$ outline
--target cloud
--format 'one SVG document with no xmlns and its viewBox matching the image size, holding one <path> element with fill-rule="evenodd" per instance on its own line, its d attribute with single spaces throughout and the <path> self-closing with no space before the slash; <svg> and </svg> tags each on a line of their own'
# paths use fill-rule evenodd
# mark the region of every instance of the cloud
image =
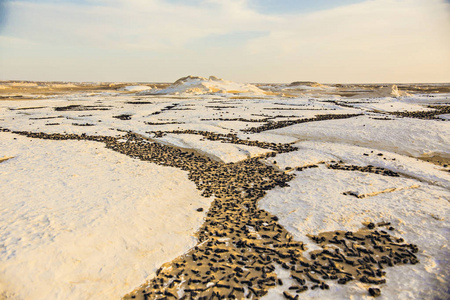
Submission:
<svg viewBox="0 0 450 300">
<path fill-rule="evenodd" d="M 79 1 L 65 0 L 50 0 L 37 2 L 17 0 L 8 2 L 9 15 L 0 40 L 0 49 L 6 58 L 2 61 L 5 74 L 12 69 L 17 58 L 12 46 L 4 42 L 7 37 L 31 43 L 26 53 L 22 52 L 29 60 L 38 60 L 41 56 L 58 58 L 68 69 L 54 68 L 54 77 L 63 77 L 63 72 L 83 75 L 81 66 L 87 66 L 108 69 L 110 73 L 97 80 L 120 80 L 124 77 L 140 80 L 173 80 L 188 73 L 203 75 L 215 74 L 235 80 L 246 81 L 292 81 L 300 78 L 321 81 L 450 81 L 450 58 L 448 52 L 450 48 L 450 4 L 443 0 L 369 0 L 354 4 L 314 12 L 282 14 L 268 14 L 254 9 L 254 0 L 84 0 L 81 6 Z M 97 76 L 101 76 L 101 71 L 96 71 Z M 126 66 L 136 66 L 134 70 Z"/>
<path fill-rule="evenodd" d="M 288 20 L 278 30 L 273 30 L 270 35 L 252 41 L 248 48 L 254 55 L 267 57 L 276 56 L 281 65 L 289 64 L 320 75 L 315 69 L 325 73 L 336 69 L 343 73 L 353 72 L 356 81 L 359 76 L 373 80 L 394 80 L 398 78 L 406 78 L 426 80 L 425 73 L 431 81 L 440 77 L 450 79 L 450 32 L 449 5 L 441 1 L 377 0 L 304 15 L 300 18 L 293 17 Z M 330 75 L 327 80 L 333 80 Z M 422 70 L 418 70 L 419 63 Z"/>
<path fill-rule="evenodd" d="M 10 33 L 17 36 L 49 43 L 62 44 L 73 44 L 107 48 L 123 48 L 164 51 L 174 47 L 180 47 L 193 40 L 203 38 L 215 34 L 222 35 L 237 31 L 257 31 L 266 17 L 245 9 L 245 1 L 223 1 L 209 0 L 198 6 L 176 4 L 158 0 L 128 0 L 126 1 L 112 1 L 107 5 L 98 5 L 99 1 L 93 1 L 89 7 L 77 5 L 70 2 L 57 3 L 53 2 L 36 3 L 32 2 L 16 1 L 11 3 L 11 21 L 8 27 Z"/>
</svg>

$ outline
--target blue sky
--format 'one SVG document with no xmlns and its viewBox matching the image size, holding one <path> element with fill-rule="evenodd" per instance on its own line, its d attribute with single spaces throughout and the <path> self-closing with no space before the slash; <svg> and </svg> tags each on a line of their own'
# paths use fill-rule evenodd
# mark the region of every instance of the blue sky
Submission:
<svg viewBox="0 0 450 300">
<path fill-rule="evenodd" d="M 248 5 L 253 9 L 262 13 L 267 14 L 284 14 L 301 13 L 330 9 L 336 7 L 342 6 L 365 1 L 363 0 L 251 0 Z M 168 2 L 177 4 L 200 5 L 206 1 L 200 0 L 168 0 Z"/>
<path fill-rule="evenodd" d="M 344 6 L 365 1 L 363 0 L 300 0 L 253 0 L 250 2 L 250 6 L 263 13 L 271 14 L 304 13 L 316 11 L 321 10 L 326 10 L 341 6 Z"/>
<path fill-rule="evenodd" d="M 185 75 L 216 76 L 231 80 L 247 82 L 287 82 L 299 80 L 312 80 L 322 82 L 450 82 L 450 1 L 444 0 L 211 0 L 0 0 L 0 79 L 99 81 L 173 81 Z"/>
</svg>

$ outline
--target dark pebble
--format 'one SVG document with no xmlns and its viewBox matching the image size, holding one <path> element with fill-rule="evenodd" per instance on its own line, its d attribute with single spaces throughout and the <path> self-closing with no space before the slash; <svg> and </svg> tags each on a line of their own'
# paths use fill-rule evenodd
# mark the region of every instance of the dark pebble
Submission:
<svg viewBox="0 0 450 300">
<path fill-rule="evenodd" d="M 381 295 L 381 293 L 380 289 L 376 288 L 369 288 L 368 290 L 369 294 L 373 297 L 377 297 Z"/>
</svg>

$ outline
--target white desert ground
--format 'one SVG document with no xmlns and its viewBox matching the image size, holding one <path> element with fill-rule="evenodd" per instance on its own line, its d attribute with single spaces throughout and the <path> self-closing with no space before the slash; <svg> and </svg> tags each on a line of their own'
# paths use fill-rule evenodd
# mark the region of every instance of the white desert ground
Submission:
<svg viewBox="0 0 450 300">
<path fill-rule="evenodd" d="M 306 299 L 372 299 L 371 293 L 381 292 L 377 299 L 450 299 L 449 231 L 450 185 L 450 84 L 346 85 L 294 82 L 290 84 L 241 84 L 212 77 L 207 78 L 187 76 L 172 84 L 152 83 L 78 83 L 2 81 L 0 88 L 0 299 L 128 299 L 219 298 Z M 348 242 L 335 243 L 337 236 L 344 237 Z M 324 240 L 310 238 L 322 234 Z"/>
</svg>

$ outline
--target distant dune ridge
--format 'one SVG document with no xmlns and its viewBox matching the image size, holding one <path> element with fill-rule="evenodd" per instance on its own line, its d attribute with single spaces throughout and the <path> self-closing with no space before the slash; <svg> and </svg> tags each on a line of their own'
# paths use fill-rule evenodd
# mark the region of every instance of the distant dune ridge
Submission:
<svg viewBox="0 0 450 300">
<path fill-rule="evenodd" d="M 305 96 L 330 97 L 334 99 L 336 96 L 348 98 L 381 98 L 386 97 L 395 98 L 408 97 L 418 93 L 450 93 L 450 84 L 395 84 L 391 83 L 379 84 L 328 84 L 311 81 L 294 81 L 290 83 L 275 84 L 271 83 L 256 83 L 250 84 L 234 82 L 213 76 L 205 77 L 189 75 L 181 78 L 172 83 L 161 82 L 73 82 L 55 81 L 51 82 L 35 81 L 20 81 L 9 80 L 0 82 L 1 99 L 6 100 L 33 99 L 52 94 L 87 92 L 111 92 L 136 93 L 141 96 L 150 95 L 209 95 L 213 94 L 226 95 L 235 95 L 241 97 L 279 96 L 292 98 Z"/>
<path fill-rule="evenodd" d="M 322 87 L 320 88 L 328 87 L 322 84 L 317 82 L 307 81 L 296 81 L 291 83 L 287 86 L 292 87 Z"/>
</svg>

